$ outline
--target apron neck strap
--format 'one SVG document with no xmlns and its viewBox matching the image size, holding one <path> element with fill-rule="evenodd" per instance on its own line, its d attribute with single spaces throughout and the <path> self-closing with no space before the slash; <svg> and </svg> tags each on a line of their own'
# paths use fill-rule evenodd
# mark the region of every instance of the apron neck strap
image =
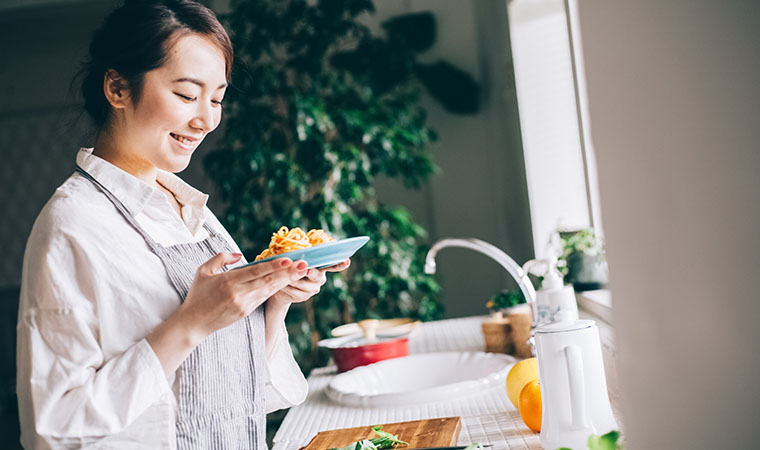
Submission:
<svg viewBox="0 0 760 450">
<path fill-rule="evenodd" d="M 157 247 L 157 243 L 143 230 L 122 202 L 101 183 L 78 165 L 77 165 L 75 170 L 86 179 L 93 183 L 111 202 L 128 222 L 144 239 L 154 252 Z"/>
</svg>

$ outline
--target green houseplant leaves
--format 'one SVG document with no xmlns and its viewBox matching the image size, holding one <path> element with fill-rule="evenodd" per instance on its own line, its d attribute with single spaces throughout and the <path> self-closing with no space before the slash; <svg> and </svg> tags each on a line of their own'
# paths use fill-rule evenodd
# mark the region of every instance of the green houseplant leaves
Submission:
<svg viewBox="0 0 760 450">
<path fill-rule="evenodd" d="M 438 170 L 428 149 L 437 136 L 426 124 L 426 113 L 420 106 L 420 82 L 415 76 L 416 52 L 431 46 L 436 24 L 429 13 L 387 22 L 386 37 L 375 36 L 357 18 L 375 10 L 370 0 L 341 0 L 301 1 L 250 0 L 233 2 L 233 11 L 224 19 L 237 52 L 233 78 L 224 103 L 226 125 L 220 146 L 203 160 L 209 177 L 215 182 L 227 207 L 220 218 L 248 256 L 260 253 L 279 226 L 324 229 L 338 238 L 367 235 L 372 239 L 353 259 L 348 272 L 330 275 L 320 294 L 311 301 L 294 306 L 288 316 L 288 328 L 294 352 L 304 372 L 326 363 L 328 357 L 315 346 L 336 325 L 366 318 L 410 317 L 425 320 L 440 318 L 443 310 L 435 298 L 440 288 L 433 278 L 423 273 L 426 233 L 403 208 L 384 204 L 377 199 L 374 185 L 378 176 L 393 179 L 415 189 Z"/>
</svg>

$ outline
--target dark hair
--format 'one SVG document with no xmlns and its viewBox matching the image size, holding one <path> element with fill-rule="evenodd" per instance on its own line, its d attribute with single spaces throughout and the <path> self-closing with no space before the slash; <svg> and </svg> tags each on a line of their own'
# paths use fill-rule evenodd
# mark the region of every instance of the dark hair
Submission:
<svg viewBox="0 0 760 450">
<path fill-rule="evenodd" d="M 126 0 L 124 4 L 109 14 L 100 28 L 96 30 L 90 43 L 89 56 L 78 76 L 82 76 L 81 93 L 84 99 L 84 109 L 99 130 L 108 122 L 111 108 L 103 92 L 104 76 L 109 69 L 116 71 L 126 82 L 134 102 L 139 102 L 145 73 L 161 66 L 166 62 L 168 49 L 181 36 L 192 33 L 200 34 L 210 39 L 222 51 L 226 65 L 226 77 L 229 82 L 233 59 L 233 50 L 229 36 L 213 12 L 203 5 L 192 0 Z"/>
</svg>

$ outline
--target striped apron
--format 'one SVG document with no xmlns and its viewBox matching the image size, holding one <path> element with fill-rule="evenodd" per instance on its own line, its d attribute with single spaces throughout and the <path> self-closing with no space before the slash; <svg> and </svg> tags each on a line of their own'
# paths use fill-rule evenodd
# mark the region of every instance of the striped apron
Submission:
<svg viewBox="0 0 760 450">
<path fill-rule="evenodd" d="M 261 382 L 266 369 L 262 366 L 266 357 L 264 344 L 265 340 L 264 313 L 261 306 L 245 318 L 211 334 L 198 345 L 182 364 L 179 370 L 179 411 L 176 426 L 176 445 L 179 450 L 266 450 L 265 431 L 265 407 Z M 155 241 L 143 230 L 121 202 L 107 188 L 78 166 L 76 171 L 93 183 L 114 205 L 121 214 L 144 239 L 148 246 L 161 260 L 173 285 L 183 302 L 193 281 L 198 267 L 220 252 L 233 252 L 225 238 L 204 224 L 210 236 L 199 242 L 163 246 Z M 134 437 L 124 436 L 124 442 L 135 442 Z"/>
</svg>

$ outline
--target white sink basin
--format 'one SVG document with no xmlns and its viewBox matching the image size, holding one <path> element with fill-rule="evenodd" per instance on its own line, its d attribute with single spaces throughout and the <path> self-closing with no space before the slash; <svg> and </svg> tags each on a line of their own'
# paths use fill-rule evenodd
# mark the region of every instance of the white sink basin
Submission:
<svg viewBox="0 0 760 450">
<path fill-rule="evenodd" d="M 327 396 L 333 401 L 348 406 L 371 407 L 432 402 L 467 396 L 497 386 L 503 389 L 508 370 L 517 360 L 512 356 L 501 354 L 477 352 L 445 352 L 420 354 L 387 360 L 353 369 L 333 378 L 326 389 Z"/>
</svg>

